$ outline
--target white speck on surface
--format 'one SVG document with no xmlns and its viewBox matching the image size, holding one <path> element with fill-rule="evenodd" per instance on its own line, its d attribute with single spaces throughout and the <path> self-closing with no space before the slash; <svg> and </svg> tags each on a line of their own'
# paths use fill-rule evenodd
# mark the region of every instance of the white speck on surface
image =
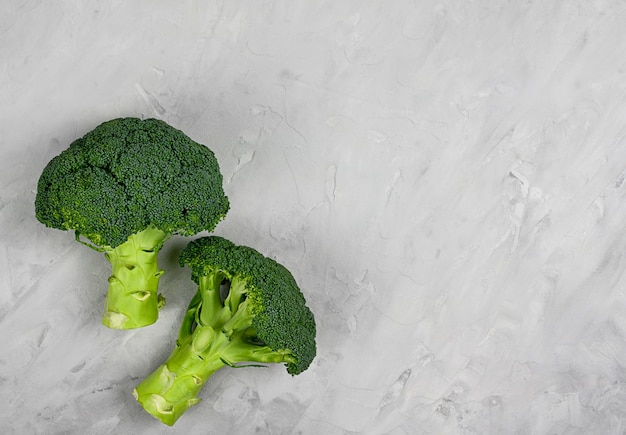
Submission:
<svg viewBox="0 0 626 435">
<path fill-rule="evenodd" d="M 188 239 L 174 236 L 159 255 L 164 274 L 159 287 L 168 301 L 156 324 L 142 330 L 110 331 L 100 324 L 109 265 L 101 255 L 75 242 L 72 234 L 46 228 L 35 219 L 33 205 L 39 174 L 49 160 L 102 121 L 121 116 L 159 117 L 212 149 L 219 160 L 232 208 L 215 233 L 276 258 L 294 273 L 318 322 L 318 356 L 308 371 L 291 378 L 281 366 L 221 370 L 203 387 L 202 401 L 177 422 L 175 432 L 247 434 L 622 434 L 626 429 L 626 187 L 626 40 L 624 3 L 619 0 L 554 2 L 420 1 L 268 2 L 234 1 L 53 2 L 17 0 L 0 5 L 0 287 L 0 433 L 109 433 L 166 434 L 172 431 L 145 413 L 132 397 L 133 388 L 168 356 L 194 286 L 187 269 L 178 266 L 175 258 Z"/>
</svg>

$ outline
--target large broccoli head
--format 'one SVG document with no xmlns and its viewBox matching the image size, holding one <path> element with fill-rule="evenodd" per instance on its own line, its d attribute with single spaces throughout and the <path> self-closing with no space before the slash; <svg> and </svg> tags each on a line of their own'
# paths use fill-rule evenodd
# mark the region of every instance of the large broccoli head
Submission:
<svg viewBox="0 0 626 435">
<path fill-rule="evenodd" d="M 193 141 L 180 131 L 159 120 L 153 119 L 120 118 L 105 122 L 75 142 L 48 163 L 40 177 L 35 204 L 36 218 L 47 226 L 63 230 L 74 230 L 77 240 L 103 252 L 112 266 L 103 319 L 105 326 L 120 329 L 136 328 L 154 323 L 165 300 L 157 293 L 159 277 L 164 273 L 158 269 L 157 255 L 165 240 L 173 234 L 192 235 L 204 230 L 211 231 L 229 210 L 229 202 L 222 189 L 222 178 L 216 158 L 210 149 Z M 91 244 L 81 241 L 80 235 L 90 240 Z"/>
<path fill-rule="evenodd" d="M 182 132 L 157 119 L 118 118 L 104 123 L 71 144 L 69 148 L 51 160 L 44 170 L 39 180 L 35 205 L 36 217 L 47 226 L 63 230 L 73 230 L 99 246 L 115 247 L 126 241 L 129 236 L 151 226 L 169 234 L 192 235 L 204 230 L 212 230 L 228 211 L 229 202 L 223 191 L 222 178 L 216 158 L 210 149 L 193 141 Z"/>
</svg>

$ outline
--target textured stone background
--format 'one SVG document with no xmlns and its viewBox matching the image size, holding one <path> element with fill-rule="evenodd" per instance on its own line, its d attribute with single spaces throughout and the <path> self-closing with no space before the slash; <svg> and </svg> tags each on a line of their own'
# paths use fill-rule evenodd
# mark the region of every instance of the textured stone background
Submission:
<svg viewBox="0 0 626 435">
<path fill-rule="evenodd" d="M 3 434 L 208 434 L 617 434 L 626 431 L 626 126 L 626 4 L 622 1 L 327 1 L 7 1 L 0 4 L 0 420 Z M 318 356 L 308 371 L 293 379 L 280 367 L 220 370 L 202 390 L 203 403 L 188 412 L 171 430 L 147 415 L 133 399 L 131 389 L 163 361 L 172 347 L 181 316 L 194 288 L 187 270 L 176 266 L 176 255 L 187 241 L 176 236 L 161 253 L 161 289 L 168 301 L 157 324 L 143 330 L 111 331 L 99 324 L 109 267 L 101 255 L 75 242 L 72 234 L 45 228 L 33 216 L 36 182 L 45 164 L 74 140 L 105 120 L 121 116 L 159 117 L 215 150 L 233 208 L 215 232 L 272 256 L 292 270 L 318 319 Z"/>
</svg>

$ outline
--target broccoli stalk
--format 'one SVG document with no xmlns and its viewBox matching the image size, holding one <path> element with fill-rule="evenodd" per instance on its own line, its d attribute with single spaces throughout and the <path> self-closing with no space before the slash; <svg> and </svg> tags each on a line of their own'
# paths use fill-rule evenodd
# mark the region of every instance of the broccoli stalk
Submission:
<svg viewBox="0 0 626 435">
<path fill-rule="evenodd" d="M 146 411 L 168 425 L 173 425 L 180 416 L 190 407 L 200 402 L 197 396 L 208 378 L 219 369 L 226 366 L 238 367 L 237 363 L 252 361 L 263 363 L 296 362 L 288 351 L 275 351 L 259 342 L 252 326 L 253 316 L 249 309 L 249 300 L 245 298 L 245 281 L 239 280 L 232 283 L 229 294 L 223 304 L 220 300 L 221 274 L 217 273 L 201 278 L 197 296 L 189 307 L 174 350 L 166 362 L 134 389 L 134 396 L 143 406 Z"/>
<path fill-rule="evenodd" d="M 157 292 L 159 279 L 164 272 L 158 268 L 158 253 L 164 242 L 170 235 L 154 227 L 150 226 L 146 229 L 130 236 L 127 241 L 116 247 L 104 251 L 106 259 L 112 264 L 112 274 L 108 280 L 109 284 L 105 302 L 105 308 L 102 321 L 105 326 L 116 329 L 126 329 L 143 327 L 154 323 L 158 317 L 158 311 L 165 303 L 164 298 Z"/>
<path fill-rule="evenodd" d="M 190 304 L 181 326 L 175 348 L 166 361 L 134 389 L 133 394 L 147 412 L 167 425 L 172 425 L 192 406 L 200 402 L 198 394 L 211 375 L 224 366 L 236 368 L 271 363 L 285 363 L 290 374 L 299 374 L 308 367 L 315 355 L 315 325 L 313 316 L 305 304 L 304 298 L 288 270 L 248 247 L 236 246 L 222 238 L 214 236 L 202 238 L 190 243 L 181 254 L 180 264 L 191 263 L 192 277 L 198 284 L 197 291 Z"/>
<path fill-rule="evenodd" d="M 173 234 L 188 236 L 204 231 L 211 231 L 229 210 L 229 202 L 222 188 L 222 178 L 216 158 L 210 149 L 193 141 L 182 132 L 157 119 L 118 118 L 101 124 L 51 160 L 44 169 L 38 182 L 35 210 L 37 219 L 47 226 L 63 230 L 73 230 L 78 241 L 105 254 L 113 269 L 106 300 L 103 323 L 110 328 L 127 329 L 149 325 L 157 320 L 159 307 L 164 304 L 164 299 L 157 294 L 159 278 L 163 273 L 157 266 L 158 253 L 166 239 Z M 90 243 L 82 242 L 81 237 L 88 239 Z"/>
</svg>

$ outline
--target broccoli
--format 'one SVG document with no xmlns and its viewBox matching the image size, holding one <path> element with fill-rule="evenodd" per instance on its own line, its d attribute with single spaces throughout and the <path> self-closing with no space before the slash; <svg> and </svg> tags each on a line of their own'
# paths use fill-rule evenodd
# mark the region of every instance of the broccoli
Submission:
<svg viewBox="0 0 626 435">
<path fill-rule="evenodd" d="M 38 182 L 35 209 L 36 218 L 47 226 L 63 230 L 74 230 L 77 241 L 103 253 L 112 266 L 102 323 L 110 328 L 129 329 L 150 325 L 157 320 L 158 310 L 164 303 L 164 299 L 157 294 L 159 278 L 164 272 L 158 268 L 157 256 L 164 242 L 173 234 L 189 236 L 204 230 L 211 231 L 229 210 L 229 202 L 223 191 L 221 173 L 213 152 L 205 146 L 194 142 L 182 132 L 157 119 L 117 118 L 101 124 L 51 160 L 44 169 Z"/>
<path fill-rule="evenodd" d="M 267 363 L 285 363 L 287 372 L 295 376 L 308 368 L 316 354 L 316 328 L 313 314 L 305 304 L 305 299 L 291 273 L 282 265 L 251 248 L 237 245 L 219 236 L 208 236 L 191 241 L 179 256 L 180 266 L 189 265 L 192 271 L 192 280 L 199 285 L 184 317 L 174 349 L 166 361 L 134 389 L 133 394 L 147 412 L 167 425 L 173 425 L 189 407 L 201 402 L 197 395 L 209 377 L 223 366 L 236 367 L 258 366 Z"/>
</svg>

